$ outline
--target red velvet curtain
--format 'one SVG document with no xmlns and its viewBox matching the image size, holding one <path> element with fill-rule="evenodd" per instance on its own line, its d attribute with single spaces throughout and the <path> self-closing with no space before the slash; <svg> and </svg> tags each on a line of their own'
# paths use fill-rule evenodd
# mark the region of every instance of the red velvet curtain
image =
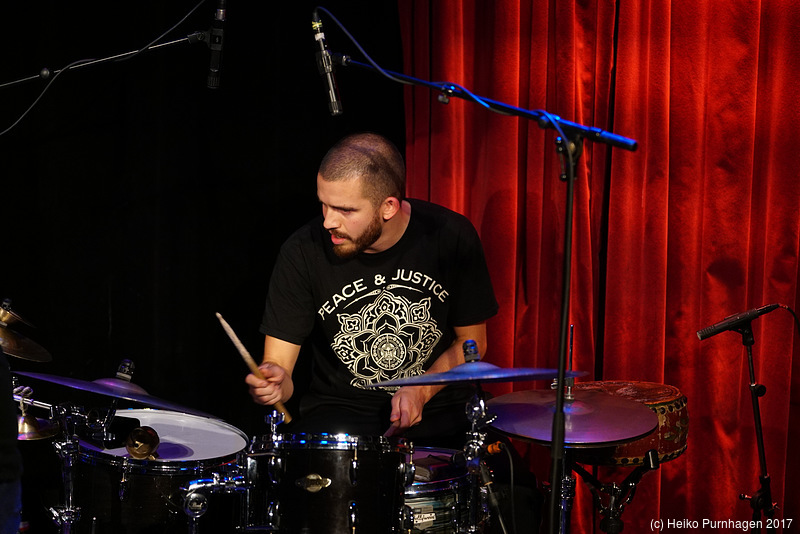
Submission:
<svg viewBox="0 0 800 534">
<path fill-rule="evenodd" d="M 750 520 L 753 510 L 738 494 L 757 491 L 761 472 L 756 444 L 747 359 L 741 334 L 729 331 L 699 342 L 696 331 L 734 313 L 772 303 L 797 307 L 800 233 L 800 187 L 795 169 L 795 136 L 800 124 L 800 1 L 733 0 L 725 2 L 668 1 L 448 0 L 399 0 L 407 74 L 426 80 L 456 82 L 481 95 L 527 109 L 544 109 L 575 122 L 610 130 L 640 142 L 636 153 L 586 141 L 576 177 L 570 323 L 575 325 L 573 368 L 590 372 L 586 380 L 628 380 L 673 385 L 688 397 L 689 445 L 686 453 L 645 476 L 623 514 L 626 532 L 649 532 L 652 520 Z M 554 367 L 557 363 L 567 187 L 560 179 L 553 130 L 542 130 L 532 121 L 495 114 L 474 103 L 453 99 L 444 106 L 429 89 L 415 88 L 406 92 L 408 195 L 441 203 L 469 216 L 481 234 L 502 311 L 489 323 L 490 349 L 485 359 L 501 366 Z M 787 531 L 799 530 L 800 490 L 791 484 L 800 464 L 794 452 L 800 445 L 800 357 L 792 314 L 780 309 L 753 321 L 755 377 L 768 388 L 760 404 L 772 492 Z M 587 485 L 578 480 L 572 531 L 598 530 Z M 547 448 L 520 440 L 541 480 L 549 480 Z M 491 387 L 494 394 L 549 385 L 515 382 Z M 602 481 L 620 480 L 629 470 L 604 468 L 597 472 Z"/>
</svg>

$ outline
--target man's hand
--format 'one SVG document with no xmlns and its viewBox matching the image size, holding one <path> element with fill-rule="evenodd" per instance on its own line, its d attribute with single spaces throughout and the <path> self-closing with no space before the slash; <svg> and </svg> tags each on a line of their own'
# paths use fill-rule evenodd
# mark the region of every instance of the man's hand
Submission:
<svg viewBox="0 0 800 534">
<path fill-rule="evenodd" d="M 250 394 L 255 402 L 262 405 L 274 405 L 276 402 L 285 400 L 284 382 L 289 378 L 289 382 L 292 382 L 287 372 L 279 365 L 272 363 L 263 363 L 258 367 L 265 379 L 262 379 L 253 374 L 248 374 L 245 380 L 249 387 Z"/>
<path fill-rule="evenodd" d="M 384 434 L 385 437 L 401 434 L 407 429 L 420 423 L 422 419 L 422 413 L 424 405 L 430 397 L 429 387 L 421 386 L 407 386 L 399 389 L 392 398 L 391 403 L 392 409 L 390 417 L 391 426 Z"/>
</svg>

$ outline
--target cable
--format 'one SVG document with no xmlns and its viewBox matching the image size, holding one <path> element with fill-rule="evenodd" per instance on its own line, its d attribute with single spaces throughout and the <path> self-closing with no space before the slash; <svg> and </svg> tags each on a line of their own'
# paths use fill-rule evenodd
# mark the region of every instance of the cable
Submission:
<svg viewBox="0 0 800 534">
<path fill-rule="evenodd" d="M 71 62 L 63 68 L 55 72 L 55 74 L 48 82 L 30 106 L 7 128 L 0 132 L 0 137 L 6 134 L 16 127 L 36 106 L 58 77 L 65 72 L 71 69 L 97 61 L 96 59 L 84 59 Z M 208 0 L 202 0 L 189 11 L 183 18 L 154 40 L 142 48 L 131 54 L 115 59 L 115 62 L 125 61 L 133 58 L 155 45 L 167 35 L 173 31 L 179 26 L 201 6 Z M 45 68 L 41 72 L 39 76 L 46 79 L 52 72 Z"/>
<path fill-rule="evenodd" d="M 512 529 L 512 534 L 517 534 L 516 514 L 515 491 L 514 466 L 513 456 L 507 445 L 500 442 L 499 446 L 506 454 L 509 464 L 509 491 L 510 505 Z"/>
</svg>

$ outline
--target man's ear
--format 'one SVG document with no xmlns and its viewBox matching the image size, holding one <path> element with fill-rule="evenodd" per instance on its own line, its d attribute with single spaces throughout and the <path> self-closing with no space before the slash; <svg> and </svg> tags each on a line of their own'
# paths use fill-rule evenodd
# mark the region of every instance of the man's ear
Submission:
<svg viewBox="0 0 800 534">
<path fill-rule="evenodd" d="M 384 221 L 389 221 L 400 211 L 401 207 L 401 201 L 396 197 L 387 197 L 383 202 L 380 209 L 382 217 Z"/>
</svg>

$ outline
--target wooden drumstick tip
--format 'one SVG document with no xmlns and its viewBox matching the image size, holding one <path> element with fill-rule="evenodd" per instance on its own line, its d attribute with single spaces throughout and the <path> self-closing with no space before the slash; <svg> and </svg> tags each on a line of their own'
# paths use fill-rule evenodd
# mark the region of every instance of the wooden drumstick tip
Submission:
<svg viewBox="0 0 800 534">
<path fill-rule="evenodd" d="M 231 340 L 238 350 L 240 354 L 252 373 L 261 380 L 266 380 L 258 366 L 233 330 L 219 312 L 214 313 Z M 277 411 L 283 414 L 285 423 L 291 422 L 292 418 L 282 401 L 278 401 L 273 405 Z"/>
</svg>

